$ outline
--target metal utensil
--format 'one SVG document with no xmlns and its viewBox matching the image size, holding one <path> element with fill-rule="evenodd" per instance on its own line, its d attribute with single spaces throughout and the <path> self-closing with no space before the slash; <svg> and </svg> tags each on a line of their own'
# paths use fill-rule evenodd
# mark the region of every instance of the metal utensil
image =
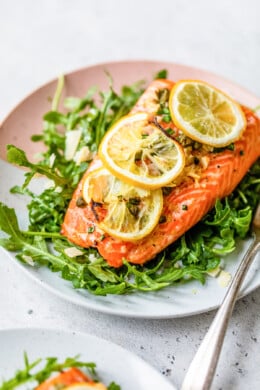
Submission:
<svg viewBox="0 0 260 390">
<path fill-rule="evenodd" d="M 237 271 L 235 274 L 222 303 L 209 329 L 194 358 L 193 359 L 182 384 L 182 390 L 205 390 L 210 389 L 218 361 L 225 335 L 229 320 L 231 316 L 240 287 L 249 268 L 256 254 L 260 247 L 260 204 L 259 202 L 253 221 L 253 240 L 241 262 Z"/>
</svg>

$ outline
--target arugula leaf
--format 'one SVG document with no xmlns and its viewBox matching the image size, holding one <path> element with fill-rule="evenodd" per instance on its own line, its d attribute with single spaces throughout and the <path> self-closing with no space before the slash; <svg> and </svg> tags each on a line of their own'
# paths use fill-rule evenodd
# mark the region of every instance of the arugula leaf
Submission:
<svg viewBox="0 0 260 390">
<path fill-rule="evenodd" d="M 20 166 L 26 167 L 31 169 L 31 173 L 30 178 L 32 178 L 32 177 L 36 172 L 45 176 L 56 183 L 57 186 L 62 186 L 67 184 L 67 180 L 63 178 L 57 174 L 54 173 L 52 169 L 46 166 L 44 166 L 40 164 L 36 164 L 29 162 L 25 154 L 25 152 L 18 148 L 13 145 L 7 145 L 7 158 L 9 162 Z M 26 181 L 26 185 L 29 185 L 28 181 Z"/>
<path fill-rule="evenodd" d="M 72 262 L 68 262 L 60 256 L 56 256 L 51 253 L 51 249 L 49 249 L 45 240 L 44 234 L 37 235 L 37 232 L 22 232 L 19 228 L 16 215 L 14 209 L 8 207 L 0 202 L 0 229 L 7 234 L 10 238 L 0 238 L 0 244 L 6 249 L 12 251 L 19 251 L 16 257 L 24 263 L 34 264 L 34 261 L 40 264 L 51 265 L 59 270 L 66 266 L 70 269 L 70 272 L 78 273 L 81 271 Z"/>
<path fill-rule="evenodd" d="M 77 97 L 67 97 L 64 101 L 64 106 L 69 110 L 74 112 L 75 113 L 79 112 L 83 110 L 88 106 L 92 106 L 92 103 L 93 97 L 97 91 L 97 87 L 93 86 L 88 91 L 85 97 L 81 98 Z"/>
<path fill-rule="evenodd" d="M 21 250 L 23 248 L 23 244 L 24 238 L 20 232 L 15 212 L 14 210 L 7 207 L 7 206 L 0 202 L 0 227 L 2 231 L 9 235 L 9 239 L 1 238 L 0 236 L 0 243 L 2 246 L 8 250 L 13 251 Z"/>
</svg>

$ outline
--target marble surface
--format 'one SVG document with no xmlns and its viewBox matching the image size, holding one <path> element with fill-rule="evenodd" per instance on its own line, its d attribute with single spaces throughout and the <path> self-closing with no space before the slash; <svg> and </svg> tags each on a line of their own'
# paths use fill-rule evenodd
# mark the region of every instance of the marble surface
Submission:
<svg viewBox="0 0 260 390">
<path fill-rule="evenodd" d="M 44 1 L 22 0 L 0 0 L 0 45 L 1 49 L 0 72 L 0 120 L 29 92 L 57 75 L 83 66 L 112 60 L 143 59 L 170 61 L 198 67 L 217 73 L 245 87 L 260 97 L 260 4 L 258 0 L 241 1 L 221 0 L 214 2 L 203 0 L 192 1 L 184 0 L 103 1 L 78 0 L 73 3 L 69 0 L 48 0 Z M 70 329 L 88 332 L 110 340 L 134 352 L 155 367 L 179 388 L 187 368 L 214 316 L 213 312 L 182 319 L 162 320 L 140 320 L 116 317 L 90 311 L 63 301 L 30 280 L 5 258 L 0 258 L 0 329 L 19 327 L 49 327 Z M 260 288 L 237 303 L 230 324 L 212 389 L 260 389 L 259 353 L 260 335 Z"/>
</svg>

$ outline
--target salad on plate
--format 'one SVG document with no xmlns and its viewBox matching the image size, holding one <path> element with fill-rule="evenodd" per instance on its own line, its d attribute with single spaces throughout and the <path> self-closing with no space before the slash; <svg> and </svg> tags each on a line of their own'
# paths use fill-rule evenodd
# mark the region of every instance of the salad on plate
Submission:
<svg viewBox="0 0 260 390">
<path fill-rule="evenodd" d="M 33 142 L 43 142 L 46 148 L 36 163 L 28 160 L 24 151 L 13 145 L 7 145 L 7 157 L 9 162 L 27 168 L 24 185 L 11 188 L 11 193 L 28 196 L 28 229 L 21 231 L 15 210 L 0 203 L 0 227 L 3 233 L 0 239 L 0 244 L 9 251 L 15 251 L 18 260 L 32 266 L 47 266 L 51 271 L 60 272 L 61 277 L 71 282 L 75 288 L 83 288 L 96 295 L 131 293 L 135 291 L 149 292 L 194 279 L 204 283 L 207 276 L 221 274 L 221 261 L 224 256 L 235 250 L 237 239 L 248 236 L 254 208 L 259 200 L 260 184 L 260 165 L 259 161 L 260 141 L 260 121 L 253 111 L 240 105 L 223 92 L 201 80 L 180 80 L 175 83 L 167 79 L 167 71 L 163 70 L 158 73 L 145 90 L 143 82 L 123 87 L 120 94 L 114 91 L 111 77 L 109 91 L 97 91 L 92 87 L 84 97 L 67 97 L 64 102 L 65 112 L 58 109 L 65 78 L 60 77 L 50 111 L 44 115 L 43 133 L 32 137 Z M 39 174 L 47 178 L 36 194 L 30 189 L 30 182 Z"/>
</svg>

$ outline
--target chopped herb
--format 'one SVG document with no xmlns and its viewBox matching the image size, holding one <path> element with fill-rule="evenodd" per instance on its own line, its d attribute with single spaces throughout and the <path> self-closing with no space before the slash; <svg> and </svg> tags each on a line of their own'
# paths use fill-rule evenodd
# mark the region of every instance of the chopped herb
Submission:
<svg viewBox="0 0 260 390">
<path fill-rule="evenodd" d="M 82 196 L 79 196 L 76 201 L 76 206 L 79 207 L 84 207 L 86 206 L 86 202 Z"/>
<path fill-rule="evenodd" d="M 155 74 L 154 79 L 167 79 L 168 73 L 169 72 L 165 69 L 163 69 L 161 70 Z"/>
<path fill-rule="evenodd" d="M 234 151 L 235 147 L 234 143 L 232 143 L 225 148 L 232 151 Z"/>
<path fill-rule="evenodd" d="M 139 205 L 141 201 L 142 200 L 138 197 L 134 197 L 136 198 L 129 198 L 128 203 L 132 205 Z"/>
<path fill-rule="evenodd" d="M 233 151 L 235 150 L 235 146 L 234 143 L 232 143 L 224 147 L 214 147 L 213 152 L 216 153 L 220 153 L 224 151 L 224 150 L 228 150 Z"/>
<path fill-rule="evenodd" d="M 169 135 L 171 136 L 174 135 L 175 131 L 173 130 L 174 129 L 168 128 L 164 130 L 166 131 L 165 132 Z"/>
<path fill-rule="evenodd" d="M 125 199 L 125 202 L 126 206 L 130 213 L 132 215 L 136 218 L 138 218 L 140 212 L 140 208 L 138 206 L 140 205 L 141 201 L 142 200 L 138 197 L 133 197 L 135 198 L 130 198 L 126 201 Z"/>
<path fill-rule="evenodd" d="M 140 150 L 136 152 L 135 157 L 135 162 L 137 162 L 141 160 L 142 156 L 142 150 L 141 152 Z"/>
<path fill-rule="evenodd" d="M 162 187 L 162 191 L 164 196 L 167 196 L 172 192 L 173 188 L 174 187 Z"/>
<path fill-rule="evenodd" d="M 140 200 L 139 200 L 136 202 L 135 198 L 131 198 L 133 199 L 129 199 L 126 203 L 126 206 L 129 211 L 131 214 L 132 215 L 136 218 L 138 218 L 140 212 L 140 208 L 137 206 L 140 204 Z"/>
<path fill-rule="evenodd" d="M 163 121 L 167 123 L 170 123 L 171 121 L 171 116 L 169 115 L 163 115 L 162 118 Z"/>
<path fill-rule="evenodd" d="M 186 210 L 184 211 L 188 210 L 188 206 L 185 204 L 182 205 L 182 210 Z"/>
<path fill-rule="evenodd" d="M 166 115 L 170 116 L 170 111 L 168 107 L 168 103 L 162 103 L 164 104 L 160 104 L 160 107 L 157 112 L 158 115 Z"/>
<path fill-rule="evenodd" d="M 89 228 L 88 226 L 88 233 L 93 233 L 95 231 L 95 227 L 94 226 L 90 226 Z"/>
</svg>

